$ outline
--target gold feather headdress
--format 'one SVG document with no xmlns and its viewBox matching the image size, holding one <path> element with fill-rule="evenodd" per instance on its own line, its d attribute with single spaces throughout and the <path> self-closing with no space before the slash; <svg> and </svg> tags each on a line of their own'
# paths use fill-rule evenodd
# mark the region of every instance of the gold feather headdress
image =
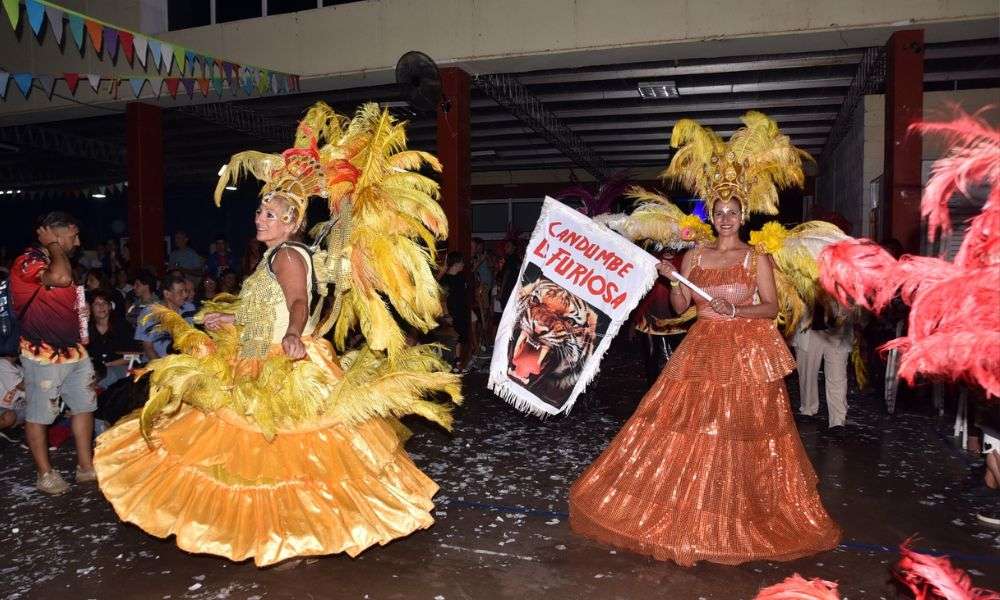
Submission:
<svg viewBox="0 0 1000 600">
<path fill-rule="evenodd" d="M 671 145 L 677 150 L 666 170 L 661 173 L 662 178 L 675 180 L 703 198 L 711 220 L 715 202 L 733 198 L 740 202 L 744 222 L 751 213 L 778 214 L 778 187 L 803 186 L 804 179 L 802 160 L 812 160 L 809 154 L 793 146 L 787 136 L 781 134 L 776 123 L 762 113 L 750 111 L 741 118 L 745 126 L 733 134 L 728 142 L 724 142 L 715 132 L 690 119 L 682 119 L 672 128 Z"/>
<path fill-rule="evenodd" d="M 283 197 L 293 209 L 285 216 L 299 227 L 303 221 L 310 196 L 327 199 L 331 219 L 315 227 L 314 269 L 320 285 L 321 295 L 333 290 L 334 297 L 316 332 L 321 336 L 333 330 L 334 341 L 342 348 L 350 332 L 358 327 L 373 350 L 396 354 L 405 348 L 405 336 L 393 313 L 423 332 L 433 328 L 442 311 L 439 290 L 433 271 L 437 241 L 447 238 L 448 222 L 440 205 L 438 183 L 418 172 L 424 164 L 440 173 L 442 165 L 431 153 L 407 149 L 406 127 L 374 103 L 364 104 L 350 119 L 336 113 L 322 101 L 311 107 L 297 128 L 294 146 L 278 155 L 252 151 L 235 154 L 221 172 L 214 199 L 219 205 L 223 189 L 246 173 L 264 182 L 261 202 Z"/>
</svg>

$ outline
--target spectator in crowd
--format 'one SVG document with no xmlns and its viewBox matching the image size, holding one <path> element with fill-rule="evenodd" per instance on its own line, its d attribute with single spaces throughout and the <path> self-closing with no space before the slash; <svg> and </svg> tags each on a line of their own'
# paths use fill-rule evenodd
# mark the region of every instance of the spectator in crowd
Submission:
<svg viewBox="0 0 1000 600">
<path fill-rule="evenodd" d="M 233 271 L 227 271 L 221 278 L 219 293 L 238 294 L 240 289 L 240 283 L 236 273 Z"/>
<path fill-rule="evenodd" d="M 206 274 L 200 284 L 197 297 L 199 305 L 200 304 L 215 297 L 219 292 L 218 280 L 209 274 Z"/>
<path fill-rule="evenodd" d="M 12 270 L 11 287 L 14 309 L 21 317 L 21 357 L 26 395 L 25 428 L 26 438 L 38 472 L 36 489 L 54 495 L 66 492 L 69 486 L 49 462 L 47 430 L 66 405 L 71 413 L 71 426 L 77 449 L 76 482 L 96 481 L 92 460 L 93 412 L 96 408 L 93 366 L 81 341 L 81 317 L 78 291 L 74 284 L 69 257 L 80 245 L 78 224 L 74 218 L 63 212 L 52 212 L 42 217 L 36 231 L 38 244 L 30 247 L 15 260 Z"/>
<path fill-rule="evenodd" d="M 92 269 L 88 271 L 85 277 L 85 288 L 89 299 L 89 295 L 96 290 L 101 290 L 110 296 L 113 305 L 112 310 L 118 318 L 124 319 L 126 308 L 124 296 L 113 287 L 105 275 L 101 270 Z"/>
<path fill-rule="evenodd" d="M 221 278 L 227 273 L 234 269 L 233 258 L 229 251 L 226 240 L 222 236 L 218 236 L 213 244 L 213 250 L 208 258 L 207 265 L 207 272 L 217 278 Z"/>
<path fill-rule="evenodd" d="M 125 262 L 119 251 L 119 246 L 117 241 L 113 239 L 109 239 L 105 244 L 104 265 L 104 269 L 105 275 L 113 279 L 119 272 L 126 272 Z"/>
<path fill-rule="evenodd" d="M 128 303 L 131 301 L 132 293 L 132 287 L 129 283 L 128 274 L 124 269 L 115 272 L 113 277 L 115 290 L 117 290 Z"/>
<path fill-rule="evenodd" d="M 459 251 L 452 251 L 447 254 L 445 269 L 439 276 L 439 281 L 446 290 L 446 303 L 453 327 L 457 335 L 457 340 L 454 352 L 454 372 L 461 373 L 466 372 L 467 355 L 470 349 L 470 327 L 471 311 L 469 303 L 469 275 L 465 268 L 465 255 Z"/>
<path fill-rule="evenodd" d="M 168 333 L 158 330 L 153 319 L 145 319 L 151 314 L 152 306 L 146 306 L 139 315 L 138 322 L 136 326 L 134 339 L 141 342 L 145 359 L 152 360 L 165 356 L 171 352 L 172 346 L 172 338 Z M 164 277 L 161 287 L 162 301 L 161 305 L 181 315 L 182 310 L 187 298 L 187 278 L 175 272 Z"/>
<path fill-rule="evenodd" d="M 479 329 L 481 342 L 487 345 L 494 336 L 493 327 L 493 312 L 491 302 L 491 293 L 494 283 L 494 272 L 491 257 L 482 238 L 473 238 L 473 247 L 472 270 L 475 277 L 475 305 L 476 313 L 479 318 Z"/>
<path fill-rule="evenodd" d="M 245 277 L 252 273 L 261 260 L 266 249 L 266 245 L 259 241 L 255 238 L 251 238 L 248 242 L 242 257 L 241 268 L 241 274 Z"/>
<path fill-rule="evenodd" d="M 503 264 L 497 277 L 497 284 L 499 287 L 499 301 L 502 306 L 506 304 L 517 283 L 520 272 L 523 259 L 523 248 L 519 240 L 508 240 L 504 246 L 504 257 Z"/>
<path fill-rule="evenodd" d="M 128 361 L 123 356 L 124 352 L 137 350 L 137 345 L 132 338 L 132 331 L 125 320 L 112 310 L 114 299 L 109 291 L 101 289 L 90 292 L 90 311 L 88 351 L 97 373 L 98 387 L 103 390 L 127 375 Z"/>
<path fill-rule="evenodd" d="M 180 311 L 181 316 L 190 322 L 193 322 L 193 318 L 197 311 L 195 301 L 194 282 L 183 273 L 180 269 L 171 269 L 167 274 L 180 277 L 185 279 L 184 290 L 184 296 Z"/>
<path fill-rule="evenodd" d="M 175 248 L 171 252 L 168 258 L 168 268 L 173 269 L 179 269 L 184 276 L 194 281 L 198 279 L 203 273 L 205 268 L 205 260 L 195 251 L 189 247 L 189 238 L 186 232 L 182 230 L 177 230 L 174 235 Z"/>
<path fill-rule="evenodd" d="M 133 327 L 137 325 L 140 314 L 149 306 L 160 301 L 156 294 L 156 279 L 152 274 L 147 271 L 143 270 L 136 277 L 132 286 L 133 290 L 134 300 L 127 312 L 126 319 L 129 324 Z"/>
<path fill-rule="evenodd" d="M 26 404 L 22 372 L 17 357 L 0 357 L 0 435 L 12 443 L 18 439 L 8 434 L 10 430 L 24 423 Z"/>
<path fill-rule="evenodd" d="M 686 333 L 688 324 L 675 322 L 679 316 L 674 309 L 670 301 L 671 283 L 668 278 L 660 276 L 647 294 L 640 302 L 630 317 L 629 341 L 638 338 L 643 360 L 647 387 L 652 387 L 675 350 L 679 347 Z M 669 261 L 679 273 L 682 265 L 682 255 L 669 248 L 664 248 L 655 255 L 662 261 Z"/>
</svg>

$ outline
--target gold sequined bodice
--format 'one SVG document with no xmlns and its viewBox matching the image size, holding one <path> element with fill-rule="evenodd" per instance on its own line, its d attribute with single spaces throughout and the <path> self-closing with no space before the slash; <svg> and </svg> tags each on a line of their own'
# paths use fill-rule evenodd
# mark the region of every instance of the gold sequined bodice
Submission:
<svg viewBox="0 0 1000 600">
<path fill-rule="evenodd" d="M 240 303 L 236 313 L 236 323 L 242 327 L 239 353 L 241 357 L 265 357 L 272 345 L 280 343 L 288 328 L 289 313 L 284 294 L 279 283 L 269 267 L 271 256 L 281 245 L 266 251 L 253 273 L 245 279 L 240 292 Z M 310 254 L 301 247 L 287 245 L 304 256 L 307 266 L 307 301 L 311 306 L 312 298 L 312 270 Z M 302 335 L 309 335 L 315 327 L 315 319 L 311 317 Z"/>
</svg>

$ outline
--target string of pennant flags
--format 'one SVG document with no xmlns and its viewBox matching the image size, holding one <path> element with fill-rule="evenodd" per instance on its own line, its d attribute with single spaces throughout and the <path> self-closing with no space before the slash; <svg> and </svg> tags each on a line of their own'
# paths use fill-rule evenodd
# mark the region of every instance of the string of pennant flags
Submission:
<svg viewBox="0 0 1000 600">
<path fill-rule="evenodd" d="M 51 98 L 57 82 L 63 82 L 70 94 L 75 96 L 80 82 L 84 80 L 95 93 L 100 93 L 103 82 L 108 82 L 106 89 L 117 99 L 121 89 L 129 89 L 137 99 L 148 84 L 154 96 L 158 97 L 165 91 L 174 99 L 181 90 L 191 99 L 199 91 L 204 98 L 213 92 L 221 98 L 227 89 L 235 96 L 240 90 L 247 95 L 274 93 L 285 93 L 298 90 L 298 83 L 293 77 L 283 78 L 279 74 L 248 71 L 238 77 L 234 75 L 228 78 L 218 77 L 123 77 L 89 73 L 63 73 L 58 75 L 27 73 L 12 73 L 0 71 L 0 99 L 5 99 L 11 80 L 24 97 L 28 98 L 33 88 L 33 84 L 37 82 L 47 97 Z"/>
<path fill-rule="evenodd" d="M 66 28 L 81 54 L 88 44 L 101 60 L 109 59 L 115 65 L 122 55 L 131 67 L 137 62 L 144 69 L 154 68 L 161 76 L 118 77 L 89 73 L 44 74 L 0 72 L 0 99 L 5 99 L 9 81 L 13 81 L 27 99 L 35 80 L 50 98 L 57 80 L 64 81 L 69 92 L 75 96 L 80 79 L 85 79 L 96 94 L 102 81 L 111 81 L 109 88 L 117 96 L 119 86 L 127 84 L 137 98 L 147 83 L 158 97 L 164 88 L 174 98 L 181 87 L 191 98 L 197 90 L 205 97 L 213 90 L 221 97 L 227 87 L 235 94 L 242 90 L 246 95 L 280 93 L 299 91 L 299 76 L 236 63 L 196 52 L 187 48 L 109 24 L 44 0 L 23 0 L 24 12 L 28 24 L 40 43 L 46 22 L 49 30 L 59 45 L 64 45 Z M 21 0 L 0 0 L 12 27 L 16 30 L 21 18 Z"/>
</svg>

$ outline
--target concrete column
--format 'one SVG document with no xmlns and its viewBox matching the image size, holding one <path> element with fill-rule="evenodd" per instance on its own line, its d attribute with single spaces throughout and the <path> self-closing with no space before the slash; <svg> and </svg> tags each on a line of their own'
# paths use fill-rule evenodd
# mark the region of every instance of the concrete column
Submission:
<svg viewBox="0 0 1000 600">
<path fill-rule="evenodd" d="M 126 107 L 127 129 L 128 212 L 129 252 L 132 267 L 153 267 L 158 274 L 163 272 L 165 262 L 164 249 L 164 169 L 162 111 L 158 106 L 133 101 Z"/>
<path fill-rule="evenodd" d="M 924 30 L 906 30 L 893 33 L 886 47 L 887 62 L 886 73 L 884 162 L 883 205 L 888 212 L 886 221 L 888 231 L 880 232 L 880 239 L 891 237 L 900 241 L 906 252 L 917 253 L 920 248 L 920 211 L 922 142 L 920 135 L 906 135 L 910 125 L 921 120 L 923 115 Z"/>
<path fill-rule="evenodd" d="M 442 182 L 442 204 L 449 223 L 448 249 L 462 251 L 468 258 L 471 250 L 471 191 L 470 120 L 470 90 L 471 80 L 468 73 L 458 68 L 448 67 L 440 70 L 443 93 L 443 100 L 437 111 L 437 155 L 443 165 Z"/>
</svg>

